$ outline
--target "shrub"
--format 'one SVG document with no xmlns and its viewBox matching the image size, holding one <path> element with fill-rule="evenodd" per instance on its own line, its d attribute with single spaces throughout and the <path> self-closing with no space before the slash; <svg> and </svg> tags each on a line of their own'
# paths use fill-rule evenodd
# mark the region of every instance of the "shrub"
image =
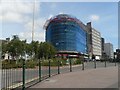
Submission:
<svg viewBox="0 0 120 90">
<path fill-rule="evenodd" d="M 77 59 L 75 63 L 76 64 L 81 64 L 81 60 Z"/>
<path fill-rule="evenodd" d="M 35 68 L 36 65 L 37 67 L 37 62 L 33 60 L 29 60 L 28 62 L 27 60 L 25 64 L 26 68 Z"/>
</svg>

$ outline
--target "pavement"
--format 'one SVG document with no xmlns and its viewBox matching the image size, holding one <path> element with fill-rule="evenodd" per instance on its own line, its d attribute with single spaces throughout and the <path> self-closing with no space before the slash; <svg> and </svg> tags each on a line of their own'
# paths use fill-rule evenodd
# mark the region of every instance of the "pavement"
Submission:
<svg viewBox="0 0 120 90">
<path fill-rule="evenodd" d="M 118 66 L 114 67 L 116 66 L 111 66 L 113 67 L 103 67 L 95 69 L 94 68 L 92 69 L 87 69 L 83 71 L 81 70 L 74 72 L 64 73 L 59 75 L 53 76 L 52 77 L 41 82 L 29 88 L 118 88 Z"/>
</svg>

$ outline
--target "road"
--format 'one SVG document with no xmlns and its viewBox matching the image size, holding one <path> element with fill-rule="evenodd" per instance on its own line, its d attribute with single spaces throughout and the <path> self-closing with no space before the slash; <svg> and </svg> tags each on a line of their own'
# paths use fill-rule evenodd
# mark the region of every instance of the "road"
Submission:
<svg viewBox="0 0 120 90">
<path fill-rule="evenodd" d="M 8 86 L 16 85 L 17 88 L 17 84 L 19 87 L 19 83 L 22 83 L 22 68 L 20 69 L 6 69 L 2 70 L 2 88 L 5 87 L 10 87 Z M 28 81 L 33 79 L 33 80 L 39 76 L 39 69 L 37 68 L 33 69 L 26 69 L 25 72 L 25 81 Z M 48 66 L 44 67 L 46 66 L 42 66 L 42 72 L 41 70 L 42 76 L 43 77 L 44 77 L 49 75 L 49 70 Z M 84 65 L 85 67 L 83 68 L 88 69 L 93 69 L 95 64 L 94 62 L 88 62 L 86 63 L 85 61 Z M 60 67 L 60 73 L 65 73 L 70 72 L 70 66 L 64 66 Z M 73 67 L 72 65 L 72 69 L 73 73 L 75 71 L 82 70 L 82 65 L 74 65 Z M 58 67 L 51 67 L 51 74 L 53 75 L 58 74 Z M 105 67 L 105 62 L 101 62 L 97 61 L 96 64 L 96 68 Z M 115 66 L 115 63 L 113 63 L 107 62 L 106 65 L 107 67 L 114 66 Z"/>
</svg>

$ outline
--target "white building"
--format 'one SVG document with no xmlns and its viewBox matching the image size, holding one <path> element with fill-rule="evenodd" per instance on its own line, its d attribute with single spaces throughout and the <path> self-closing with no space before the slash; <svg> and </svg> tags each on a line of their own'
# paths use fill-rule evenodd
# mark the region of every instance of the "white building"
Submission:
<svg viewBox="0 0 120 90">
<path fill-rule="evenodd" d="M 104 46 L 104 50 L 106 54 L 108 57 L 113 59 L 114 57 L 113 45 L 110 43 L 105 43 Z"/>
<path fill-rule="evenodd" d="M 93 53 L 96 57 L 96 59 L 100 59 L 102 54 L 101 49 L 102 49 L 101 44 L 101 36 L 100 32 L 96 30 L 93 28 L 92 29 L 92 55 Z"/>
</svg>

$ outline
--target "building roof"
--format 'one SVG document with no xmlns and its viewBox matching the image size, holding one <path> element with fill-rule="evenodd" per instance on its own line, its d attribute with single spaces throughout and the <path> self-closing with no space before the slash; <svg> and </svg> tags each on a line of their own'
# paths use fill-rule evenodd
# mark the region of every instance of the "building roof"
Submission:
<svg viewBox="0 0 120 90">
<path fill-rule="evenodd" d="M 51 22 L 59 22 L 68 21 L 72 21 L 76 23 L 82 28 L 84 28 L 82 29 L 86 31 L 86 27 L 80 20 L 75 17 L 71 15 L 65 14 L 60 14 L 58 15 L 57 15 L 53 17 L 52 17 L 48 20 L 46 22 L 44 26 L 44 28 L 46 31 L 48 27 Z"/>
</svg>

